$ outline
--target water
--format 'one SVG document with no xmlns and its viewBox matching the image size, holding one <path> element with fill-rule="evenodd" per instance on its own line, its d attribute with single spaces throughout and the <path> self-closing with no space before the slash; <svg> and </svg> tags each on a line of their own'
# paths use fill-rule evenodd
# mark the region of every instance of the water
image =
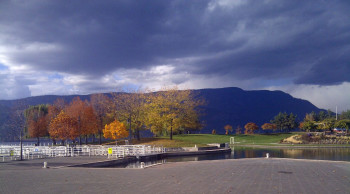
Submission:
<svg viewBox="0 0 350 194">
<path fill-rule="evenodd" d="M 147 166 L 164 163 L 175 162 L 198 161 L 207 160 L 238 159 L 243 158 L 253 158 L 266 157 L 266 153 L 269 153 L 270 157 L 281 158 L 307 159 L 316 160 L 322 160 L 345 161 L 350 161 L 350 148 L 258 148 L 240 147 L 237 148 L 233 148 L 231 153 L 218 154 L 202 155 L 192 156 L 170 157 L 161 160 L 157 160 L 139 161 L 123 165 L 124 166 L 115 166 L 118 168 L 140 168 L 140 162 L 144 162 L 146 167 Z"/>
</svg>

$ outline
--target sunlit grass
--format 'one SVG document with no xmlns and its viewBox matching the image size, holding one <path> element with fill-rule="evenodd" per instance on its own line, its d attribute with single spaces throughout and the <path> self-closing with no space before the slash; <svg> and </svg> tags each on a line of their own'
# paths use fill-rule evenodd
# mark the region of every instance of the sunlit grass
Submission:
<svg viewBox="0 0 350 194">
<path fill-rule="evenodd" d="M 280 144 L 281 140 L 289 137 L 297 133 L 279 133 L 277 134 L 263 134 L 243 135 L 245 134 L 239 135 L 223 135 L 201 134 L 174 135 L 172 140 L 169 139 L 169 137 L 144 138 L 139 141 L 133 139 L 132 144 L 141 144 L 154 146 L 161 147 L 161 146 L 166 147 L 194 147 L 195 145 L 199 147 L 204 147 L 209 145 L 206 144 L 213 143 L 230 143 L 230 137 L 234 137 L 236 147 L 240 145 L 245 146 L 255 145 L 268 146 L 291 146 L 289 147 L 300 146 L 314 147 L 321 146 L 341 146 L 336 144 L 332 145 L 312 144 Z M 124 144 L 124 140 L 118 143 L 119 145 Z M 350 146 L 350 145 L 340 145 L 343 146 Z M 115 144 L 115 142 L 113 143 L 110 144 Z"/>
<path fill-rule="evenodd" d="M 234 137 L 234 141 L 237 143 L 242 144 L 265 144 L 278 143 L 283 139 L 289 137 L 293 135 L 292 133 L 284 133 L 282 134 L 266 134 L 240 135 L 222 135 L 200 134 L 178 135 L 174 136 L 175 141 L 176 140 L 188 141 L 199 144 L 218 143 L 226 143 L 230 142 L 230 137 Z"/>
<path fill-rule="evenodd" d="M 133 141 L 133 144 L 144 144 L 157 146 L 172 147 L 192 147 L 196 145 L 200 147 L 206 146 L 210 143 L 230 143 L 230 137 L 234 137 L 236 143 L 238 142 L 243 145 L 252 144 L 264 144 L 279 143 L 283 139 L 289 137 L 293 135 L 292 133 L 287 133 L 285 134 L 274 134 L 262 135 L 258 134 L 250 135 L 223 135 L 201 134 L 197 134 L 175 135 L 173 136 L 173 140 L 170 140 L 169 137 L 147 138 L 141 139 L 141 141 Z"/>
<path fill-rule="evenodd" d="M 135 140 L 134 139 L 132 143 L 135 144 L 142 144 L 155 146 L 172 147 L 193 147 L 197 144 L 191 141 L 185 141 L 177 139 L 170 140 L 169 138 L 143 138 L 139 141 Z M 199 144 L 196 146 L 202 146 L 200 147 L 207 146 L 204 144 Z"/>
</svg>

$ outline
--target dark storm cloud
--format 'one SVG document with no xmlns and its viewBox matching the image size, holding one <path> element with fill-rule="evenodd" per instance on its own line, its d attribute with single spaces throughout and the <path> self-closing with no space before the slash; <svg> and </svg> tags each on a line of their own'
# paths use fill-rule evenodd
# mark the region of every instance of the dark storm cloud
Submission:
<svg viewBox="0 0 350 194">
<path fill-rule="evenodd" d="M 349 3 L 345 1 L 194 1 L 181 0 L 174 1 L 150 1 L 1 1 L 0 6 L 0 43 L 16 50 L 5 54 L 15 63 L 28 65 L 35 69 L 93 76 L 99 77 L 114 71 L 133 68 L 147 70 L 154 66 L 167 64 L 175 66 L 174 72 L 185 72 L 202 76 L 215 76 L 230 75 L 238 79 L 274 79 L 291 78 L 298 84 L 314 84 L 325 85 L 342 83 L 350 80 L 349 58 L 350 54 L 350 24 Z"/>
</svg>

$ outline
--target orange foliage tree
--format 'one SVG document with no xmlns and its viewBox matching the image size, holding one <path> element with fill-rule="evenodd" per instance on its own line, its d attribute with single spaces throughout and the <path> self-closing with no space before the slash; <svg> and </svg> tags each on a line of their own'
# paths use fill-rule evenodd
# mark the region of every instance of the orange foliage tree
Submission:
<svg viewBox="0 0 350 194">
<path fill-rule="evenodd" d="M 50 136 L 56 139 L 60 139 L 63 141 L 68 139 L 72 139 L 73 140 L 79 136 L 79 133 L 77 129 L 77 124 L 75 120 L 70 117 L 62 110 L 54 119 L 50 122 L 49 129 Z"/>
<path fill-rule="evenodd" d="M 264 130 L 275 130 L 277 128 L 275 124 L 267 123 L 264 124 L 260 127 Z"/>
<path fill-rule="evenodd" d="M 48 109 L 46 105 L 39 105 L 35 106 L 31 106 L 27 109 L 26 109 L 24 114 L 25 114 L 28 132 L 29 132 L 29 136 L 32 137 L 37 138 L 37 145 L 39 145 L 40 141 L 40 139 L 39 138 L 47 135 L 48 133 L 47 129 L 46 116 Z"/>
<path fill-rule="evenodd" d="M 59 98 L 55 100 L 55 101 L 52 105 L 48 105 L 48 112 L 46 116 L 47 126 L 49 126 L 52 120 L 56 118 L 59 113 L 65 108 L 66 104 L 63 99 Z M 50 137 L 52 140 L 55 145 L 56 143 L 56 142 L 55 138 L 50 135 Z"/>
<path fill-rule="evenodd" d="M 82 142 L 80 137 L 85 136 L 85 143 L 87 143 L 87 137 L 88 135 L 97 133 L 98 128 L 97 124 L 97 120 L 96 117 L 93 112 L 93 108 L 87 104 L 89 103 L 87 102 L 83 102 L 79 97 L 75 97 L 72 101 L 65 109 L 68 115 L 73 119 L 74 119 L 77 124 L 76 126 L 79 134 L 79 141 L 80 145 Z"/>
<path fill-rule="evenodd" d="M 92 134 L 96 134 L 98 131 L 98 121 L 95 114 L 94 113 L 92 106 L 87 106 L 85 107 L 84 107 L 82 120 L 83 120 L 82 124 L 82 128 L 84 129 L 81 135 L 85 135 L 85 142 L 87 145 L 87 136 Z"/>
<path fill-rule="evenodd" d="M 230 133 L 228 132 L 233 130 L 231 129 L 233 129 L 231 125 L 225 125 L 224 128 L 226 132 L 224 133 L 227 135 Z"/>
<path fill-rule="evenodd" d="M 118 139 L 125 138 L 129 136 L 129 132 L 127 130 L 125 125 L 117 120 L 116 120 L 109 124 L 106 124 L 104 130 L 103 128 L 104 137 L 107 138 L 114 139 Z"/>
<path fill-rule="evenodd" d="M 245 130 L 245 134 L 252 134 L 255 132 L 253 131 L 259 129 L 259 128 L 255 123 L 251 122 L 250 122 L 248 123 L 244 126 Z"/>
<path fill-rule="evenodd" d="M 91 97 L 90 102 L 93 108 L 94 112 L 95 116 L 96 114 L 97 123 L 98 121 L 97 129 L 99 136 L 99 144 L 101 144 L 101 141 L 103 129 L 104 125 L 103 126 L 104 120 L 104 118 L 108 112 L 111 112 L 111 110 L 109 109 L 113 107 L 111 101 L 106 95 L 102 94 L 93 94 Z"/>
<path fill-rule="evenodd" d="M 29 120 L 28 123 L 28 130 L 30 137 L 34 137 L 37 138 L 37 146 L 40 143 L 39 138 L 44 136 L 48 134 L 47 128 L 46 117 L 42 116 L 36 120 Z"/>
</svg>

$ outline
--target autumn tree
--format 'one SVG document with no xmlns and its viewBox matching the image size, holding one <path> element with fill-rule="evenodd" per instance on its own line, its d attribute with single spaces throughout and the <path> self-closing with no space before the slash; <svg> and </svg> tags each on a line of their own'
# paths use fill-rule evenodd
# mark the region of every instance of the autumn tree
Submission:
<svg viewBox="0 0 350 194">
<path fill-rule="evenodd" d="M 62 110 L 54 119 L 50 122 L 49 129 L 50 136 L 55 138 L 56 139 L 60 139 L 63 141 L 62 142 L 68 139 L 72 139 L 73 140 L 79 136 L 79 132 L 77 129 L 77 124 L 76 120 L 72 118 Z"/>
<path fill-rule="evenodd" d="M 79 97 L 75 97 L 71 102 L 65 109 L 70 118 L 74 119 L 77 124 L 76 126 L 79 134 L 79 140 L 80 146 L 82 142 L 80 137 L 84 136 L 85 138 L 86 144 L 87 142 L 87 136 L 91 134 L 97 133 L 98 128 L 97 124 L 97 120 L 93 112 L 93 109 L 91 105 L 90 107 L 87 101 L 83 102 Z"/>
<path fill-rule="evenodd" d="M 326 118 L 328 119 L 324 119 L 324 120 L 317 123 L 317 129 L 322 130 L 332 130 L 335 126 L 336 121 L 335 118 Z"/>
<path fill-rule="evenodd" d="M 40 137 L 46 136 L 48 133 L 47 129 L 48 127 L 47 120 L 46 122 L 47 117 L 46 116 L 48 112 L 48 106 L 46 105 L 39 105 L 35 106 L 31 106 L 27 109 L 25 111 L 26 122 L 28 130 L 29 136 L 32 137 L 37 138 L 37 145 L 39 145 L 40 141 Z"/>
<path fill-rule="evenodd" d="M 109 97 L 103 94 L 93 94 L 91 97 L 90 102 L 93 108 L 94 112 L 95 116 L 96 114 L 97 123 L 98 121 L 97 129 L 99 136 L 99 144 L 103 143 L 101 142 L 102 134 L 104 126 L 104 119 L 105 119 L 107 114 L 112 112 L 113 105 Z"/>
<path fill-rule="evenodd" d="M 88 135 L 95 134 L 98 132 L 98 119 L 97 119 L 95 114 L 94 113 L 93 108 L 91 105 L 87 105 L 86 107 L 85 105 L 82 116 L 83 123 L 82 121 L 82 126 L 83 130 L 81 135 L 84 135 L 85 137 L 85 144 L 87 144 L 87 139 Z"/>
<path fill-rule="evenodd" d="M 128 124 L 130 139 L 133 131 L 138 141 L 140 139 L 140 135 L 139 131 L 146 128 L 143 127 L 145 126 L 148 112 L 146 105 L 150 100 L 149 98 L 151 95 L 146 93 L 144 89 L 132 90 L 130 89 L 126 92 L 113 93 L 113 100 L 115 104 L 115 118 L 117 118 L 124 123 Z"/>
<path fill-rule="evenodd" d="M 228 135 L 230 130 L 231 132 L 232 130 L 232 126 L 227 124 L 227 125 L 224 126 L 225 132 L 226 130 L 225 134 Z"/>
<path fill-rule="evenodd" d="M 276 129 L 276 125 L 274 125 L 276 124 L 266 123 L 264 124 L 260 127 L 264 130 L 275 130 Z"/>
<path fill-rule="evenodd" d="M 161 92 L 153 93 L 152 99 L 148 105 L 149 110 L 147 118 L 148 118 L 149 126 L 151 126 L 151 131 L 155 133 L 162 133 L 163 129 L 169 133 L 171 141 L 174 132 L 178 132 L 187 128 L 191 128 L 198 127 L 199 113 L 198 107 L 204 104 L 204 101 L 198 98 L 195 98 L 193 91 L 189 90 L 180 90 L 176 87 L 171 88 L 163 88 Z"/>
<path fill-rule="evenodd" d="M 314 121 L 312 121 L 306 120 L 308 121 L 301 122 L 299 126 L 299 128 L 308 132 L 313 131 L 317 129 L 317 126 Z"/>
<path fill-rule="evenodd" d="M 83 124 L 83 116 L 84 108 L 85 104 L 84 103 L 79 97 L 75 97 L 65 109 L 66 114 L 72 119 L 74 120 L 76 124 L 76 128 L 79 135 L 79 142 L 80 146 L 82 144 Z"/>
<path fill-rule="evenodd" d="M 115 139 L 119 139 L 128 137 L 129 136 L 129 132 L 127 130 L 124 124 L 124 123 L 119 122 L 116 118 L 116 120 L 109 124 L 106 124 L 104 130 L 103 128 L 103 133 L 105 138 Z"/>
<path fill-rule="evenodd" d="M 256 123 L 250 122 L 248 123 L 244 126 L 245 130 L 245 134 L 254 134 L 254 131 L 260 128 L 255 124 Z"/>
<path fill-rule="evenodd" d="M 66 104 L 64 100 L 60 98 L 57 98 L 52 105 L 48 105 L 48 112 L 46 116 L 47 126 L 49 126 L 52 120 L 56 118 L 59 113 L 66 107 Z M 56 139 L 50 135 L 50 137 L 52 140 L 55 145 L 56 143 Z"/>
</svg>

